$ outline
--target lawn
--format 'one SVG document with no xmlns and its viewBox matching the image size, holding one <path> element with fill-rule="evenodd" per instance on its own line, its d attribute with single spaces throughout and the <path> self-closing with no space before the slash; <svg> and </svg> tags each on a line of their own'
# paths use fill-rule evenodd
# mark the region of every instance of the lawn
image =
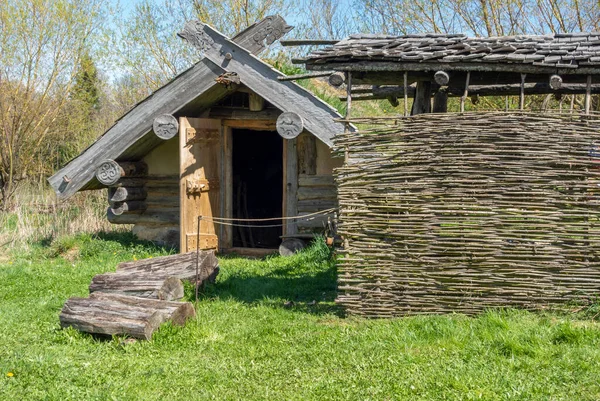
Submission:
<svg viewBox="0 0 600 401">
<path fill-rule="evenodd" d="M 126 343 L 120 338 L 102 340 L 59 326 L 58 315 L 66 298 L 85 295 L 92 276 L 115 269 L 117 262 L 166 254 L 171 252 L 139 241 L 127 234 L 99 234 L 64 237 L 51 242 L 42 242 L 12 251 L 3 250 L 0 259 L 0 400 L 187 400 L 206 399 L 229 400 L 394 400 L 600 400 L 600 326 L 597 321 L 598 305 L 574 314 L 515 311 L 490 311 L 477 317 L 458 315 L 413 317 L 384 320 L 364 320 L 345 316 L 335 305 L 335 266 L 327 248 L 318 244 L 291 258 L 270 257 L 259 261 L 230 257 L 220 259 L 221 271 L 216 284 L 206 289 L 196 306 L 197 317 L 184 327 L 163 326 L 149 342 Z"/>
</svg>

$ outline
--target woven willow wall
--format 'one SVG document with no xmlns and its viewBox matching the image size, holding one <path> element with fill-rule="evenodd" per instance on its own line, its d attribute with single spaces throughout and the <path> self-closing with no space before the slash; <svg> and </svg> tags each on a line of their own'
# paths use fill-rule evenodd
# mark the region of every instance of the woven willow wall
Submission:
<svg viewBox="0 0 600 401">
<path fill-rule="evenodd" d="M 559 304 L 576 298 L 588 300 L 600 294 L 600 121 L 593 117 L 496 112 L 471 114 L 434 114 L 398 119 L 393 126 L 382 125 L 379 129 L 341 135 L 337 138 L 336 152 L 349 151 L 348 163 L 337 171 L 340 213 L 338 232 L 349 241 L 339 260 L 339 301 L 350 313 L 373 317 L 381 317 L 420 313 L 441 313 L 453 311 L 472 313 L 496 306 L 536 308 Z"/>
</svg>

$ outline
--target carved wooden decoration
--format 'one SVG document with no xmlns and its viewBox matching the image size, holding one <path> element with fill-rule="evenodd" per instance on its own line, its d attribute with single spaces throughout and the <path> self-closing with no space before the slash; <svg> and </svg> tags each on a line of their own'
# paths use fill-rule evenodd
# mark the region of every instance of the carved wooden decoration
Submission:
<svg viewBox="0 0 600 401">
<path fill-rule="evenodd" d="M 284 112 L 278 117 L 276 125 L 277 131 L 283 139 L 292 139 L 298 136 L 302 132 L 304 128 L 304 124 L 302 118 L 297 114 L 293 112 Z"/>
<path fill-rule="evenodd" d="M 262 20 L 252 25 L 232 38 L 232 40 L 253 54 L 257 54 L 293 29 L 293 26 L 289 26 L 283 18 L 277 14 L 273 16 L 268 16 Z"/>
<path fill-rule="evenodd" d="M 115 160 L 108 159 L 103 162 L 98 168 L 96 173 L 96 177 L 101 184 L 108 186 L 116 184 L 123 174 L 123 171 L 119 164 Z"/>
<path fill-rule="evenodd" d="M 177 119 L 173 116 L 169 114 L 164 114 L 155 118 L 153 125 L 153 130 L 156 135 L 163 140 L 167 140 L 173 138 L 178 133 L 179 125 Z"/>
<path fill-rule="evenodd" d="M 203 30 L 204 24 L 199 21 L 190 21 L 186 23 L 182 32 L 178 33 L 178 37 L 179 36 L 187 41 L 195 47 L 202 52 L 206 51 L 211 48 L 214 44 L 214 40 Z"/>
</svg>

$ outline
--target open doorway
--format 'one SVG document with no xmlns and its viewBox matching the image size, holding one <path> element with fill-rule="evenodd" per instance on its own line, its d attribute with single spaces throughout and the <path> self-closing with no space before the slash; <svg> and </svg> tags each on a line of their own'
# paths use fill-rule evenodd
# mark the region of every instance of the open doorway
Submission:
<svg viewBox="0 0 600 401">
<path fill-rule="evenodd" d="M 232 157 L 233 193 L 232 212 L 234 218 L 251 219 L 260 219 L 282 217 L 283 183 L 283 140 L 275 131 L 259 131 L 240 129 L 232 129 Z M 233 247 L 268 248 L 275 248 L 279 246 L 282 233 L 281 220 L 267 222 L 247 223 L 247 225 L 263 225 L 271 227 L 233 227 Z"/>
</svg>

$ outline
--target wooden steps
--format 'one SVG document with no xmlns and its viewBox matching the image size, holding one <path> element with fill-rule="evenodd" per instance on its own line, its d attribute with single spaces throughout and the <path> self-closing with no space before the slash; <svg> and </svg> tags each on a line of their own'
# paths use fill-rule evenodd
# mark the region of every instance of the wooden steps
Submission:
<svg viewBox="0 0 600 401">
<path fill-rule="evenodd" d="M 182 281 L 196 282 L 196 251 L 187 253 L 118 264 L 116 272 L 101 274 L 94 277 L 90 286 L 90 296 L 86 298 L 75 297 L 68 300 L 61 311 L 59 319 L 62 327 L 73 327 L 84 332 L 103 335 L 126 335 L 140 339 L 151 339 L 153 333 L 163 322 L 170 321 L 176 325 L 184 325 L 187 319 L 195 316 L 193 305 L 188 302 L 175 302 L 184 296 Z M 201 251 L 198 260 L 198 285 L 214 281 L 218 272 L 218 262 L 213 251 Z"/>
</svg>

